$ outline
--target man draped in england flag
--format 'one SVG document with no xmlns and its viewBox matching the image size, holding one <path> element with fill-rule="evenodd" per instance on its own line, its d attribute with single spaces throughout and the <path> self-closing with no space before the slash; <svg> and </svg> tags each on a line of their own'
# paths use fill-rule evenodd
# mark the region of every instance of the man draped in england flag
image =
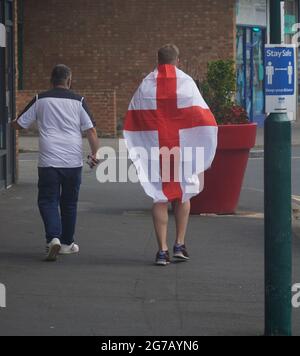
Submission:
<svg viewBox="0 0 300 356">
<path fill-rule="evenodd" d="M 218 131 L 215 118 L 202 97 L 193 79 L 178 68 L 179 62 L 179 51 L 177 47 L 169 44 L 161 48 L 158 52 L 158 67 L 145 78 L 133 97 L 125 120 L 124 135 L 130 157 L 135 165 L 141 183 L 147 195 L 153 199 L 153 219 L 159 247 L 159 251 L 156 258 L 156 264 L 165 266 L 170 263 L 167 240 L 168 220 L 168 203 L 172 203 L 175 215 L 177 232 L 174 250 L 174 258 L 186 261 L 189 257 L 185 244 L 185 237 L 190 211 L 190 199 L 200 193 L 203 189 L 202 179 L 204 171 L 211 167 L 216 152 Z"/>
</svg>

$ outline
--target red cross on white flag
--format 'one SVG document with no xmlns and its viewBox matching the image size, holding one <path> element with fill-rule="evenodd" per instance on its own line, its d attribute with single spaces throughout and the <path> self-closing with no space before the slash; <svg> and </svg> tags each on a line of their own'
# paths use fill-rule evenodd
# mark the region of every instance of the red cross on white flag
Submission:
<svg viewBox="0 0 300 356">
<path fill-rule="evenodd" d="M 173 65 L 159 65 L 157 69 L 146 77 L 133 97 L 125 120 L 124 135 L 129 153 L 138 171 L 141 183 L 146 193 L 156 202 L 164 202 L 178 200 L 186 201 L 201 192 L 203 187 L 197 177 L 211 166 L 216 153 L 218 128 L 214 117 L 201 95 L 193 79 Z M 161 149 L 173 150 L 175 159 L 164 160 Z M 169 171 L 168 180 L 164 179 L 164 170 Z M 159 179 L 153 179 L 153 173 L 157 172 Z M 140 147 L 144 153 L 140 154 Z M 205 154 L 199 155 L 199 151 Z"/>
</svg>

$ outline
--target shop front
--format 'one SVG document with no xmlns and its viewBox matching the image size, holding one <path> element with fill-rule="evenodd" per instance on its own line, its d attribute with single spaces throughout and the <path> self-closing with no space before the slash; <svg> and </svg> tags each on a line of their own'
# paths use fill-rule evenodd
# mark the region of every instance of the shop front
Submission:
<svg viewBox="0 0 300 356">
<path fill-rule="evenodd" d="M 269 9 L 267 0 L 237 0 L 236 17 L 237 15 L 236 48 L 237 80 L 237 102 L 246 109 L 252 122 L 256 122 L 259 126 L 263 126 L 266 117 L 265 112 L 264 72 L 265 74 L 264 51 L 265 44 L 268 42 L 268 13 Z M 299 11 L 298 0 L 285 0 L 285 43 L 292 43 L 293 31 L 293 25 L 298 22 L 299 16 Z"/>
<path fill-rule="evenodd" d="M 262 127 L 265 119 L 264 81 L 264 47 L 267 40 L 267 0 L 239 0 L 237 3 L 237 36 L 236 40 L 237 50 L 236 54 L 237 72 L 237 102 L 246 109 L 252 122 L 256 122 Z"/>
</svg>

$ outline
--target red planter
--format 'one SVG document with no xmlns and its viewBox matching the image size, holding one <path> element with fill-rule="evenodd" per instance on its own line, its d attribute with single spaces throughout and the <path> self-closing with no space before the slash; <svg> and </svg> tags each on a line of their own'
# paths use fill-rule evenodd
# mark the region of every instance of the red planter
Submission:
<svg viewBox="0 0 300 356">
<path fill-rule="evenodd" d="M 255 147 L 257 126 L 256 124 L 241 125 L 225 125 L 219 126 L 218 147 L 215 159 L 211 168 L 205 174 L 204 191 L 199 195 L 192 199 L 192 203 L 191 214 L 211 213 L 218 214 L 231 214 L 235 212 L 237 208 L 242 187 L 242 185 L 249 157 L 250 149 Z"/>
</svg>

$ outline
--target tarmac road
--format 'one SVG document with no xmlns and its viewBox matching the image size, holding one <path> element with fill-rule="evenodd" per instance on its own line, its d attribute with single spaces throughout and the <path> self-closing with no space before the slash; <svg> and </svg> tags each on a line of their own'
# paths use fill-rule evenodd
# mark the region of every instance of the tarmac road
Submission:
<svg viewBox="0 0 300 356">
<path fill-rule="evenodd" d="M 98 184 L 94 175 L 85 170 L 80 202 L 77 235 L 81 248 L 81 255 L 62 258 L 55 264 L 42 263 L 42 253 L 44 248 L 43 229 L 36 205 L 36 154 L 21 154 L 20 171 L 20 184 L 8 191 L 0 193 L 0 210 L 1 214 L 0 282 L 7 286 L 7 309 L 0 309 L 0 335 L 145 335 L 150 336 L 247 335 L 262 335 L 264 330 L 264 277 L 263 272 L 264 250 L 263 220 L 261 216 L 205 217 L 191 217 L 187 242 L 193 258 L 190 263 L 173 265 L 162 269 L 153 265 L 156 247 L 150 212 L 151 201 L 147 199 L 138 184 Z M 249 212 L 263 212 L 262 173 L 262 159 L 252 159 L 249 163 L 239 210 Z M 294 282 L 300 282 L 300 239 L 294 238 Z M 299 195 L 299 161 L 300 151 L 297 147 L 294 151 L 294 194 Z M 300 309 L 295 309 L 293 324 L 294 334 L 300 335 Z M 174 221 L 170 228 L 170 247 L 174 236 Z"/>
</svg>

